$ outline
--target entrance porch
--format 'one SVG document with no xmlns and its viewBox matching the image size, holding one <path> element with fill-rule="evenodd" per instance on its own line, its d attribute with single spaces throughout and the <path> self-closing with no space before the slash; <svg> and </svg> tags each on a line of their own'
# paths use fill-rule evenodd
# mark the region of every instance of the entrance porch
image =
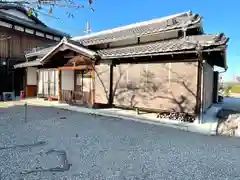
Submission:
<svg viewBox="0 0 240 180">
<path fill-rule="evenodd" d="M 48 77 L 43 76 L 40 74 L 38 82 L 38 90 L 44 90 L 43 97 L 54 98 L 61 102 L 68 103 L 68 104 L 84 106 L 91 107 L 94 105 L 94 85 L 93 81 L 94 75 L 93 71 L 95 62 L 92 58 L 87 56 L 82 53 L 81 48 L 72 50 L 72 47 L 64 47 L 68 45 L 66 43 L 62 46 L 57 47 L 56 51 L 54 50 L 42 58 L 43 62 L 41 62 L 43 67 L 42 71 L 51 71 L 52 73 L 48 73 Z M 42 93 L 38 93 L 38 98 L 40 94 Z M 46 90 L 43 88 L 46 87 Z"/>
<path fill-rule="evenodd" d="M 59 102 L 62 102 L 73 105 L 79 105 L 84 106 L 91 107 L 95 104 L 93 99 L 94 95 L 94 85 L 92 81 L 93 77 L 93 73 L 92 68 L 91 66 L 81 65 L 83 66 L 69 67 L 62 67 L 58 68 L 60 77 L 59 86 Z"/>
</svg>

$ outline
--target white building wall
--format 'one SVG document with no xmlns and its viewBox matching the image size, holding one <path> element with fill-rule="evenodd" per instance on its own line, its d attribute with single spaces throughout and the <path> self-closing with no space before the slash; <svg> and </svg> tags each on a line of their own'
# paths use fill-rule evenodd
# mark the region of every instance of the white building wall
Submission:
<svg viewBox="0 0 240 180">
<path fill-rule="evenodd" d="M 32 67 L 28 67 L 27 70 L 27 85 L 37 85 L 37 68 Z"/>
<path fill-rule="evenodd" d="M 41 69 L 38 73 L 38 94 L 43 94 L 43 73 L 44 73 Z"/>
<path fill-rule="evenodd" d="M 62 90 L 74 90 L 74 71 L 72 70 L 63 70 L 62 73 L 62 77 L 61 75 L 62 81 Z"/>
<path fill-rule="evenodd" d="M 121 40 L 114 42 L 109 43 L 109 47 L 114 47 L 128 45 L 137 44 L 138 43 L 138 39 L 137 38 L 133 38 L 131 39 Z"/>
<path fill-rule="evenodd" d="M 165 39 L 176 38 L 178 37 L 178 31 L 169 31 L 171 32 L 157 33 L 159 34 L 144 36 L 140 37 L 140 43 L 149 42 L 163 40 Z"/>
</svg>

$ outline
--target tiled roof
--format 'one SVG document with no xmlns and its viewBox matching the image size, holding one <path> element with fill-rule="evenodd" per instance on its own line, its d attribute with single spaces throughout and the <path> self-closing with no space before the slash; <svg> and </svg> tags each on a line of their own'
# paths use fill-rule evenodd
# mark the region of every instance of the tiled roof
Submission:
<svg viewBox="0 0 240 180">
<path fill-rule="evenodd" d="M 25 57 L 27 58 L 36 56 L 41 57 L 42 57 L 50 51 L 57 45 L 61 42 L 57 42 L 55 43 L 44 46 L 35 48 L 34 47 L 31 51 L 27 52 L 26 51 Z M 69 43 L 79 46 L 81 46 L 83 45 L 78 42 L 72 40 L 68 40 Z"/>
<path fill-rule="evenodd" d="M 60 51 L 61 51 L 62 47 L 67 48 L 69 48 L 68 49 L 83 55 L 84 56 L 88 57 L 92 59 L 95 59 L 97 57 L 97 53 L 96 52 L 85 47 L 78 43 L 78 45 L 77 45 L 74 43 L 69 42 L 66 37 L 64 37 L 59 44 L 49 51 L 41 58 L 40 62 L 42 63 L 46 62 L 56 53 Z"/>
<path fill-rule="evenodd" d="M 35 59 L 37 60 L 22 63 L 14 65 L 14 68 L 19 68 L 28 67 L 37 66 L 41 65 L 40 60 L 41 59 Z"/>
<path fill-rule="evenodd" d="M 81 45 L 85 46 L 104 43 L 108 42 L 112 42 L 116 41 L 130 38 L 135 37 L 146 36 L 152 34 L 156 34 L 162 32 L 169 31 L 167 30 L 179 29 L 184 27 L 186 28 L 201 27 L 201 18 L 198 14 L 193 15 L 189 12 L 185 12 L 183 13 L 177 14 L 161 18 L 129 25 L 100 32 L 91 34 L 85 36 L 75 37 L 67 41 L 76 45 L 82 44 Z M 38 50 L 35 52 L 30 52 L 26 54 L 26 57 L 29 57 L 34 56 L 39 54 L 40 55 L 46 51 L 50 51 L 52 47 L 42 50 Z"/>
<path fill-rule="evenodd" d="M 0 4 L 0 9 L 4 10 L 8 10 L 12 9 L 17 10 L 25 14 L 26 15 L 32 20 L 38 24 L 40 24 L 44 26 L 46 26 L 43 22 L 39 20 L 36 16 L 32 15 L 28 15 L 28 12 L 27 11 L 23 6 L 8 2 L 5 2 L 1 1 Z"/>
<path fill-rule="evenodd" d="M 96 33 L 91 34 L 84 36 L 72 38 L 72 40 L 78 41 L 84 45 L 89 46 L 87 45 L 92 45 L 111 42 L 137 37 L 143 36 L 160 33 L 160 32 L 172 30 L 176 29 L 189 28 L 197 27 L 201 27 L 201 17 L 197 14 L 192 15 L 190 12 L 188 12 L 183 13 L 169 16 L 162 18 L 152 20 L 121 27 Z"/>
<path fill-rule="evenodd" d="M 195 50 L 197 46 L 201 46 L 203 49 L 217 46 L 224 45 L 227 43 L 228 39 L 222 34 L 221 34 L 217 36 L 215 35 L 202 35 L 188 36 L 185 38 L 162 41 L 151 43 L 137 45 L 125 47 L 118 48 L 114 48 L 99 50 L 97 52 L 102 59 L 110 59 L 117 58 L 132 57 L 143 56 L 172 52 L 191 50 Z"/>
<path fill-rule="evenodd" d="M 56 43 L 52 45 L 47 47 L 43 47 L 35 48 L 30 52 L 26 53 L 25 57 L 27 58 L 35 56 L 42 57 L 54 48 L 59 42 Z"/>
<path fill-rule="evenodd" d="M 196 48 L 201 47 L 204 49 L 212 48 L 216 48 L 227 44 L 228 39 L 223 33 L 218 35 L 200 35 L 188 36 L 184 38 L 178 39 L 168 40 L 149 43 L 130 46 L 126 47 L 105 49 L 96 51 L 95 55 L 100 57 L 102 59 L 113 59 L 117 58 L 136 57 L 154 55 L 162 55 L 169 52 L 174 52 L 189 51 L 193 50 L 196 51 Z M 24 67 L 41 65 L 40 59 L 41 60 L 43 56 L 38 56 L 38 60 L 23 63 L 15 65 L 15 68 L 19 68 Z M 57 46 L 52 46 L 54 47 L 47 48 L 40 50 L 44 56 L 52 51 Z M 79 43 L 77 42 L 72 44 L 73 41 L 68 41 L 66 40 L 68 44 L 71 44 L 78 47 Z M 83 48 L 80 44 L 79 48 Z M 94 52 L 93 50 L 89 52 Z"/>
</svg>

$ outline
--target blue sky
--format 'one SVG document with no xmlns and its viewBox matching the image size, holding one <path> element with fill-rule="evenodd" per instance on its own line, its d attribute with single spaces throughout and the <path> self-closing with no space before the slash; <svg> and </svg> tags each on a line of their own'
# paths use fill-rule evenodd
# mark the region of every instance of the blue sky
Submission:
<svg viewBox="0 0 240 180">
<path fill-rule="evenodd" d="M 59 20 L 46 16 L 40 16 L 41 19 L 48 25 L 52 27 L 68 33 L 74 36 L 83 35 L 86 28 L 86 21 L 90 19 L 92 32 L 95 32 L 120 26 L 156 18 L 186 11 L 191 10 L 195 13 L 199 13 L 203 18 L 203 24 L 206 33 L 215 33 L 224 32 L 226 36 L 230 37 L 227 53 L 227 60 L 229 68 L 227 72 L 224 75 L 224 79 L 228 80 L 232 80 L 233 76 L 240 75 L 240 69 L 238 61 L 240 60 L 240 48 L 239 44 L 240 38 L 239 20 L 240 14 L 240 0 L 204 0 L 200 1 L 186 0 L 147 0 L 149 1 L 143 0 L 96 0 L 94 6 L 96 12 L 92 12 L 88 9 L 71 10 L 75 13 L 75 18 L 68 18 L 65 13 L 66 9 L 53 9 L 53 15 L 60 18 Z M 84 2 L 84 0 L 78 0 L 78 2 Z"/>
</svg>

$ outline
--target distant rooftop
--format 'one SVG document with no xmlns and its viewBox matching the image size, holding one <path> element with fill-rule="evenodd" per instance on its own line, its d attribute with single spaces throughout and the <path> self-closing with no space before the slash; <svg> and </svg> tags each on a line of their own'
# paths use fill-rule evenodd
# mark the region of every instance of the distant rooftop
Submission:
<svg viewBox="0 0 240 180">
<path fill-rule="evenodd" d="M 5 21 L 12 22 L 17 23 L 15 24 L 23 25 L 27 27 L 36 29 L 42 31 L 46 33 L 49 33 L 56 36 L 65 37 L 63 36 L 69 37 L 69 34 L 65 33 L 49 27 L 41 21 L 36 17 L 32 15 L 28 15 L 27 10 L 23 7 L 15 4 L 7 3 L 0 3 L 0 19 Z M 25 16 L 22 15 L 16 12 L 22 12 Z"/>
</svg>

